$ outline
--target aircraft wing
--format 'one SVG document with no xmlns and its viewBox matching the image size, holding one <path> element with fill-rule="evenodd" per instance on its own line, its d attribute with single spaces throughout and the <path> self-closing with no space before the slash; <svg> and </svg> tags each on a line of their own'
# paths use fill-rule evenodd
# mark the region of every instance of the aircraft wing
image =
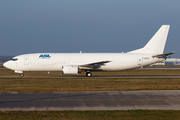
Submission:
<svg viewBox="0 0 180 120">
<path fill-rule="evenodd" d="M 92 68 L 90 69 L 94 68 L 98 68 L 106 63 L 112 62 L 110 61 L 99 61 L 101 62 L 96 62 L 82 65 L 79 65 L 79 67 L 86 68 Z"/>
<path fill-rule="evenodd" d="M 175 53 L 176 52 L 171 52 L 169 53 L 161 54 L 153 56 L 151 57 L 163 58 L 165 58 L 170 55 Z"/>
</svg>

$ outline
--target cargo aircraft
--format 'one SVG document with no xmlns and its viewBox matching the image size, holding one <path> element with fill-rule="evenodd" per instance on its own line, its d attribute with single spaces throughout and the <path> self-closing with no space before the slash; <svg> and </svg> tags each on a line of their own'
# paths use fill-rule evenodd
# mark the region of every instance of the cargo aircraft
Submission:
<svg viewBox="0 0 180 120">
<path fill-rule="evenodd" d="M 171 52 L 163 54 L 164 49 L 166 42 L 167 36 L 169 31 L 170 25 L 162 25 L 161 27 L 144 47 L 139 49 L 135 50 L 125 53 L 71 53 L 43 53 L 25 54 L 14 57 L 10 60 L 4 63 L 4 67 L 8 68 L 15 71 L 15 73 L 20 73 L 20 76 L 24 76 L 23 72 L 26 71 L 48 71 L 46 72 L 55 71 L 62 71 L 63 74 L 77 74 L 83 71 L 85 71 L 87 77 L 91 77 L 92 75 L 91 71 L 117 71 L 130 69 L 137 68 L 145 66 L 150 65 L 157 62 L 164 61 L 167 57 L 168 56 L 175 53 L 176 52 Z"/>
</svg>

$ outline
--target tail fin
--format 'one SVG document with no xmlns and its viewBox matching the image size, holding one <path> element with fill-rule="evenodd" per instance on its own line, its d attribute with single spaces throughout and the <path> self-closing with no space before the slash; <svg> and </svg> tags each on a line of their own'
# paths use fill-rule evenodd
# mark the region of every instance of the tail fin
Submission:
<svg viewBox="0 0 180 120">
<path fill-rule="evenodd" d="M 162 25 L 161 27 L 156 33 L 150 40 L 143 48 L 128 52 L 129 53 L 142 53 L 157 54 L 155 55 L 159 54 L 163 54 L 164 49 L 166 42 L 166 41 L 168 34 L 170 26 L 171 25 Z"/>
</svg>

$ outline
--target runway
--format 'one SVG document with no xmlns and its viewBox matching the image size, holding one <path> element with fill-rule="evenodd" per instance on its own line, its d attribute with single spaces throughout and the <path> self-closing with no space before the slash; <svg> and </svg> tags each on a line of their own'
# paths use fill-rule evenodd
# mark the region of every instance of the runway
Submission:
<svg viewBox="0 0 180 120">
<path fill-rule="evenodd" d="M 154 110 L 180 110 L 180 90 L 154 90 L 152 91 L 107 91 L 103 92 L 98 91 L 92 92 L 28 92 L 30 93 L 24 92 L 1 92 L 0 95 L 0 111 L 17 111 L 31 111 L 35 110 L 39 111 L 60 110 L 135 110 L 140 109 L 145 110 L 143 109 Z"/>
<path fill-rule="evenodd" d="M 180 78 L 180 75 L 120 75 L 116 76 L 118 75 L 114 76 L 98 76 L 86 77 L 85 75 L 83 76 L 78 75 L 74 75 L 72 76 L 26 76 L 22 77 L 18 76 L 0 76 L 0 78 Z"/>
</svg>

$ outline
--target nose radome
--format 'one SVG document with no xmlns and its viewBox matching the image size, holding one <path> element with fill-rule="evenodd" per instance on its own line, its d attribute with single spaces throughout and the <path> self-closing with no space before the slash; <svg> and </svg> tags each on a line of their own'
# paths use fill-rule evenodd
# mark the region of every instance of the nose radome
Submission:
<svg viewBox="0 0 180 120">
<path fill-rule="evenodd" d="M 7 66 L 7 62 L 6 61 L 3 65 L 5 68 Z"/>
<path fill-rule="evenodd" d="M 6 62 L 2 65 L 6 68 L 9 68 L 10 66 L 9 60 L 8 62 Z"/>
<path fill-rule="evenodd" d="M 16 62 L 10 60 L 10 61 L 5 62 L 3 65 L 4 67 L 12 70 L 17 70 L 17 68 L 16 64 L 17 66 Z"/>
</svg>

